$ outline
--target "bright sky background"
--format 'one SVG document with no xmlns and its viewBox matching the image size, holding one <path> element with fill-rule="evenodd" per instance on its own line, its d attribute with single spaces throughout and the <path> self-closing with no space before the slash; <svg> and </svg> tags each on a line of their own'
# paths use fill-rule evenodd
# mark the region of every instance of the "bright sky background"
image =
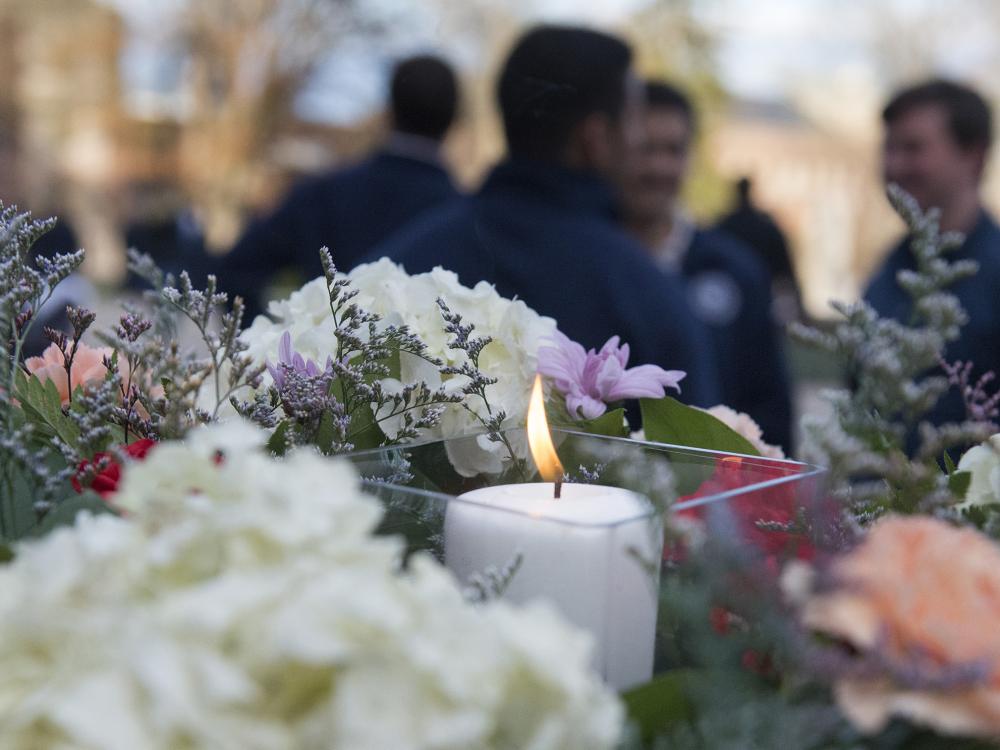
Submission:
<svg viewBox="0 0 1000 750">
<path fill-rule="evenodd" d="M 693 10 L 715 39 L 718 76 L 729 92 L 744 98 L 778 100 L 791 97 L 796 90 L 821 82 L 848 79 L 873 91 L 889 84 L 877 58 L 879 49 L 897 33 L 901 41 L 923 33 L 917 19 L 931 19 L 923 26 L 935 26 L 920 49 L 922 67 L 985 82 L 998 58 L 998 14 L 987 24 L 974 17 L 961 17 L 998 0 L 853 0 L 692 0 Z M 299 103 L 301 113 L 315 119 L 348 122 L 381 105 L 389 60 L 397 55 L 441 45 L 458 64 L 475 65 L 480 51 L 473 40 L 442 39 L 422 0 L 366 0 L 365 5 L 374 15 L 391 14 L 394 20 L 388 45 L 375 48 L 362 42 L 343 44 L 329 60 Z M 130 46 L 122 62 L 125 75 L 140 88 L 177 74 L 157 58 L 155 40 L 160 19 L 192 0 L 103 0 L 123 10 L 143 40 Z M 611 27 L 655 0 L 496 0 L 498 6 L 520 13 L 527 22 L 539 20 L 574 21 Z"/>
</svg>

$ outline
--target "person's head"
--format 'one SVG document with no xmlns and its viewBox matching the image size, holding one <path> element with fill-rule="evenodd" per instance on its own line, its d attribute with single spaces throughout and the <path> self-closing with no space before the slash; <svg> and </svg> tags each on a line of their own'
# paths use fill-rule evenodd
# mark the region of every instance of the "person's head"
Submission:
<svg viewBox="0 0 1000 750">
<path fill-rule="evenodd" d="M 646 101 L 643 144 L 629 168 L 627 210 L 631 219 L 643 223 L 662 219 L 671 216 L 688 170 L 691 141 L 695 130 L 695 114 L 692 104 L 684 92 L 664 82 L 650 81 L 645 85 Z"/>
<path fill-rule="evenodd" d="M 497 93 L 509 152 L 512 157 L 557 163 L 597 172 L 617 182 L 623 175 L 623 163 L 640 139 L 641 89 L 631 72 L 632 55 L 628 46 L 616 37 L 583 28 L 556 26 L 539 26 L 525 33 L 516 43 L 509 55 L 499 77 Z"/>
<path fill-rule="evenodd" d="M 984 169 L 992 137 L 992 121 L 990 109 L 981 96 L 966 86 L 943 80 L 933 80 L 899 91 L 881 113 L 886 130 L 883 151 L 883 171 L 886 182 L 896 183 L 912 194 L 924 210 L 933 207 L 945 209 L 955 197 L 977 191 Z"/>
<path fill-rule="evenodd" d="M 443 139 L 456 115 L 458 99 L 458 88 L 455 74 L 449 65 L 439 58 L 431 55 L 422 55 L 404 59 L 397 64 L 392 75 L 390 91 L 390 104 L 393 129 L 403 133 L 425 137 L 438 141 Z"/>
<path fill-rule="evenodd" d="M 735 186 L 737 199 L 741 204 L 749 204 L 751 200 L 752 186 L 752 181 L 750 177 L 744 176 L 738 179 Z"/>
</svg>

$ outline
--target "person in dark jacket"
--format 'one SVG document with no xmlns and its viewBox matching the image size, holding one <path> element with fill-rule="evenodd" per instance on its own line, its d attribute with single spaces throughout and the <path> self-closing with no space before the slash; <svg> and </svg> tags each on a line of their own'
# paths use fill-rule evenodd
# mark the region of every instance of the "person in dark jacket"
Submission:
<svg viewBox="0 0 1000 750">
<path fill-rule="evenodd" d="M 695 123 L 694 110 L 687 96 L 677 88 L 659 81 L 646 84 L 645 146 L 633 168 L 628 190 L 627 225 L 660 267 L 682 273 L 693 312 L 711 332 L 722 390 L 721 403 L 751 416 L 761 427 L 765 441 L 790 449 L 791 434 L 791 404 L 789 382 L 778 330 L 772 319 L 770 281 L 766 268 L 749 247 L 722 231 L 698 228 L 684 213 L 679 198 L 686 175 Z"/>
<path fill-rule="evenodd" d="M 883 152 L 883 167 L 885 182 L 898 184 L 915 198 L 922 209 L 939 208 L 941 229 L 965 234 L 963 245 L 948 254 L 949 260 L 970 259 L 980 264 L 977 275 L 957 282 L 949 291 L 956 295 L 969 316 L 959 339 L 948 344 L 944 357 L 950 364 L 958 360 L 973 363 L 973 379 L 990 370 L 1000 376 L 1000 228 L 994 218 L 982 206 L 979 190 L 992 140 L 992 116 L 988 105 L 977 92 L 953 82 L 935 79 L 898 92 L 882 112 L 886 133 Z M 865 291 L 865 298 L 881 315 L 906 322 L 912 318 L 911 299 L 896 281 L 898 272 L 916 268 L 909 237 L 905 237 L 892 251 Z M 965 420 L 966 414 L 963 398 L 957 388 L 950 389 L 926 418 L 935 425 Z"/>
<path fill-rule="evenodd" d="M 273 214 L 252 223 L 232 251 L 220 261 L 218 272 L 227 292 L 242 295 L 251 315 L 257 312 L 262 288 L 279 271 L 295 270 L 305 281 L 323 274 L 319 259 L 319 248 L 328 246 L 337 267 L 348 270 L 368 251 L 407 222 L 459 196 L 442 159 L 440 147 L 457 112 L 458 90 L 455 74 L 445 62 L 434 56 L 417 56 L 398 63 L 391 80 L 390 103 L 391 135 L 374 154 L 354 165 L 306 181 L 294 188 Z"/>
<path fill-rule="evenodd" d="M 641 136 L 642 89 L 631 73 L 631 50 L 617 38 L 587 29 L 542 25 L 526 32 L 512 49 L 498 80 L 498 96 L 509 156 L 493 169 L 478 192 L 409 226 L 369 255 L 369 261 L 386 255 L 412 273 L 428 271 L 438 265 L 455 272 L 465 286 L 486 280 L 505 296 L 518 298 L 540 313 L 555 318 L 562 333 L 588 348 L 599 348 L 615 334 L 631 347 L 631 365 L 648 363 L 686 371 L 681 398 L 700 405 L 717 401 L 716 371 L 706 334 L 688 308 L 679 275 L 659 270 L 640 246 L 621 230 L 617 222 L 617 189 L 625 175 L 624 165 Z"/>
<path fill-rule="evenodd" d="M 786 324 L 798 318 L 801 305 L 798 287 L 784 233 L 772 217 L 756 205 L 752 196 L 753 183 L 749 177 L 743 176 L 737 182 L 735 188 L 735 204 L 730 212 L 719 220 L 717 227 L 746 244 L 762 261 L 770 276 L 773 300 L 772 313 L 779 323 Z"/>
</svg>

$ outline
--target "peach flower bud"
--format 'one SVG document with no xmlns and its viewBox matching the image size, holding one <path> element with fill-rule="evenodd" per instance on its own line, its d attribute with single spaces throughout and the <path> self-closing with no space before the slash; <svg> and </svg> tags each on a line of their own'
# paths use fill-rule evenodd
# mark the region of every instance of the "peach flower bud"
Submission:
<svg viewBox="0 0 1000 750">
<path fill-rule="evenodd" d="M 27 358 L 24 363 L 28 371 L 43 382 L 50 380 L 55 384 L 64 405 L 70 402 L 70 394 L 78 388 L 96 384 L 103 380 L 107 372 L 103 358 L 112 356 L 113 350 L 108 347 L 92 347 L 79 343 L 68 379 L 66 374 L 64 354 L 54 343 L 48 346 L 40 356 Z"/>
</svg>

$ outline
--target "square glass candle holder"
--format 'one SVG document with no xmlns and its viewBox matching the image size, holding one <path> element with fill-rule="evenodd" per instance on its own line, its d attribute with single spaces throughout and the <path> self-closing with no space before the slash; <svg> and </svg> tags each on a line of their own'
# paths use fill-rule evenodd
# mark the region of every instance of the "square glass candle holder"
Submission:
<svg viewBox="0 0 1000 750">
<path fill-rule="evenodd" d="M 589 631 L 595 639 L 594 665 L 611 685 L 621 690 L 648 680 L 652 676 L 662 562 L 675 559 L 678 547 L 664 535 L 664 512 L 692 519 L 717 533 L 730 534 L 765 554 L 792 554 L 805 541 L 788 532 L 772 530 L 792 521 L 800 508 L 813 506 L 821 496 L 823 469 L 798 462 L 745 456 L 554 429 L 550 432 L 570 481 L 563 484 L 561 498 L 554 499 L 554 484 L 541 482 L 530 459 L 523 428 L 504 431 L 502 443 L 492 442 L 483 434 L 356 452 L 348 456 L 363 477 L 366 490 L 381 499 L 387 510 L 379 532 L 404 536 L 408 554 L 420 551 L 433 555 L 453 572 L 472 597 L 498 596 L 516 603 L 542 598 L 550 602 L 571 622 Z"/>
</svg>

